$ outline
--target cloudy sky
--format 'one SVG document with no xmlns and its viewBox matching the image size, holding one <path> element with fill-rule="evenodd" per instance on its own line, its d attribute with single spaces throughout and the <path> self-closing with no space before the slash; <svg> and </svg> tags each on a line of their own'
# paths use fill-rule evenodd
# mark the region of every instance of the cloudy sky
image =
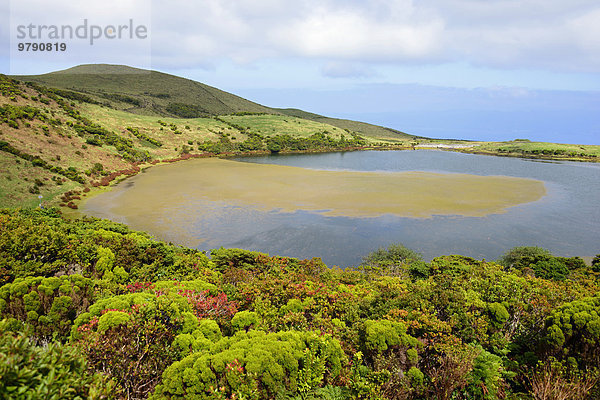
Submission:
<svg viewBox="0 0 600 400">
<path fill-rule="evenodd" d="M 596 0 L 179 0 L 164 1 L 114 0 L 77 2 L 61 0 L 5 0 L 0 7 L 2 44 L 1 65 L 3 73 L 42 73 L 83 63 L 107 62 L 151 68 L 201 81 L 269 106 L 299 108 L 327 115 L 362 120 L 421 135 L 491 140 L 506 140 L 523 137 L 549 141 L 600 144 L 600 3 Z M 65 52 L 19 52 L 16 46 L 32 37 L 18 38 L 18 25 L 81 25 L 84 19 L 101 29 L 131 22 L 149 28 L 147 37 L 112 39 L 101 37 L 91 46 L 88 39 L 65 40 L 70 48 Z"/>
</svg>

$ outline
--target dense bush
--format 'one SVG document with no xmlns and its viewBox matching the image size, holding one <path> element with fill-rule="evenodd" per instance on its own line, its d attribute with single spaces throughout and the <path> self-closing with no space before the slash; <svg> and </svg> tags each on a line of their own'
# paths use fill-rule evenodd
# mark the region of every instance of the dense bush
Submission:
<svg viewBox="0 0 600 400">
<path fill-rule="evenodd" d="M 587 268 L 583 259 L 576 257 L 567 258 L 563 257 L 555 257 L 547 250 L 537 247 L 529 247 L 517 247 L 511 250 L 501 257 L 498 262 L 502 265 L 508 268 L 514 268 L 524 272 L 533 274 L 538 277 L 546 279 L 563 280 L 567 278 L 571 272 L 578 269 Z"/>
<path fill-rule="evenodd" d="M 205 109 L 200 106 L 195 104 L 177 103 L 170 103 L 165 107 L 166 111 L 179 117 L 184 118 L 195 118 L 204 117 L 210 114 Z"/>
<path fill-rule="evenodd" d="M 214 281 L 218 274 L 211 270 L 210 261 L 204 253 L 194 250 L 181 248 L 154 240 L 145 233 L 131 231 L 124 225 L 107 221 L 91 219 L 75 221 L 63 220 L 55 210 L 36 210 L 28 211 L 0 210 L 0 279 L 4 279 L 0 283 L 12 282 L 15 278 L 30 276 L 50 276 L 65 274 L 79 273 L 86 277 L 103 278 L 108 267 L 104 263 L 110 263 L 110 273 L 106 276 L 118 284 L 127 281 L 156 281 L 163 278 L 187 280 L 202 277 Z"/>
<path fill-rule="evenodd" d="M 427 277 L 429 272 L 427 267 L 422 258 L 422 255 L 412 250 L 407 248 L 401 244 L 394 244 L 386 248 L 380 248 L 363 258 L 362 267 L 365 271 L 375 271 L 379 274 L 386 274 L 398 276 L 418 278 Z"/>
<path fill-rule="evenodd" d="M 213 398 L 215 392 L 220 392 L 228 396 L 250 394 L 255 398 L 274 398 L 277 393 L 308 393 L 328 383 L 334 382 L 341 372 L 345 357 L 337 340 L 328 336 L 320 336 L 312 332 L 293 332 L 271 333 L 252 330 L 248 332 L 239 332 L 231 337 L 225 337 L 193 353 L 169 367 L 163 374 L 163 381 L 152 398 L 158 399 Z"/>
<path fill-rule="evenodd" d="M 543 398 L 547 385 L 555 381 L 560 393 L 577 393 L 564 398 L 593 398 L 599 394 L 597 366 L 600 361 L 598 274 L 579 259 L 557 257 L 539 248 L 516 248 L 506 254 L 499 264 L 456 255 L 437 257 L 426 264 L 417 253 L 398 245 L 373 253 L 359 269 L 328 269 L 320 259 L 301 260 L 239 249 L 213 249 L 210 260 L 203 252 L 169 245 L 116 223 L 92 219 L 77 221 L 65 221 L 53 210 L 1 210 L 0 219 L 0 316 L 11 329 L 29 329 L 30 340 L 48 342 L 68 341 L 82 350 L 90 373 L 102 371 L 115 382 L 111 393 L 117 398 L 208 398 L 399 399 L 458 399 Z M 76 383 L 65 382 L 65 389 L 78 390 Z"/>
<path fill-rule="evenodd" d="M 7 330 L 7 324 L 0 322 L 0 398 L 17 400 L 36 399 L 102 399 L 115 398 L 114 385 L 101 375 L 88 373 L 88 362 L 74 347 L 51 342 L 48 346 L 36 346 L 23 332 L 12 332 Z"/>
<path fill-rule="evenodd" d="M 580 299 L 563 305 L 552 312 L 546 321 L 545 335 L 543 340 L 547 351 L 557 358 L 564 359 L 573 358 L 581 368 L 597 368 L 600 364 L 600 296 Z"/>
<path fill-rule="evenodd" d="M 159 382 L 162 372 L 177 358 L 178 352 L 171 344 L 186 325 L 186 314 L 194 323 L 195 317 L 179 308 L 186 303 L 169 296 L 147 296 L 143 300 L 139 294 L 129 296 L 131 298 L 112 298 L 104 307 L 118 307 L 110 308 L 98 307 L 78 319 L 73 334 L 76 344 L 86 356 L 92 370 L 106 373 L 115 380 L 117 384 L 127 398 L 145 398 Z M 98 308 L 103 308 L 99 317 L 95 315 Z"/>
<path fill-rule="evenodd" d="M 37 338 L 42 338 L 48 340 L 55 338 L 63 341 L 69 336 L 72 324 L 76 317 L 87 309 L 95 301 L 95 282 L 79 275 L 72 275 L 59 277 L 38 277 L 18 278 L 13 282 L 0 287 L 0 317 L 15 319 L 26 323 L 33 328 L 33 335 Z"/>
</svg>

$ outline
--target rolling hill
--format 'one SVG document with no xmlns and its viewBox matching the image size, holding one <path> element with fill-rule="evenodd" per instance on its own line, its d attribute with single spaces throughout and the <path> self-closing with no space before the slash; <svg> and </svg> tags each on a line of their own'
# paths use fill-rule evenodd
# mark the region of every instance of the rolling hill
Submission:
<svg viewBox="0 0 600 400">
<path fill-rule="evenodd" d="M 82 93 L 101 104 L 105 104 L 113 108 L 141 115 L 183 118 L 192 118 L 239 113 L 262 113 L 278 115 L 285 115 L 318 122 L 353 131 L 361 135 L 379 139 L 396 140 L 413 139 L 411 135 L 395 130 L 375 125 L 349 120 L 331 118 L 294 109 L 269 108 L 202 83 L 161 72 L 145 70 L 121 65 L 89 64 L 41 75 L 29 75 L 15 76 L 18 80 L 35 82 L 50 87 Z"/>
<path fill-rule="evenodd" d="M 113 65 L 85 65 L 43 75 L 8 77 L 0 74 L 0 206 L 36 206 L 40 203 L 75 208 L 78 200 L 95 187 L 102 187 L 123 176 L 135 174 L 148 165 L 200 156 L 303 151 L 326 151 L 363 148 L 367 146 L 408 146 L 414 138 L 406 134 L 370 124 L 330 118 L 297 110 L 269 108 L 201 83 L 163 73 Z"/>
</svg>

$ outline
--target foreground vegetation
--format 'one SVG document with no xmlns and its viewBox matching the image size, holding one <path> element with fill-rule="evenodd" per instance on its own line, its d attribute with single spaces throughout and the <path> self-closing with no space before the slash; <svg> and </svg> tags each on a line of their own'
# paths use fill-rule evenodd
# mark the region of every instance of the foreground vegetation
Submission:
<svg viewBox="0 0 600 400">
<path fill-rule="evenodd" d="M 106 220 L 64 220 L 56 210 L 0 210 L 0 398 L 261 399 L 573 399 L 598 398 L 600 349 L 599 255 L 589 268 L 581 259 L 557 257 L 542 249 L 529 247 L 512 249 L 496 263 L 459 256 L 443 256 L 426 263 L 418 254 L 399 245 L 373 252 L 358 269 L 330 269 L 318 259 L 301 260 L 236 249 L 216 249 L 209 254 L 156 241 L 146 234 Z"/>
</svg>

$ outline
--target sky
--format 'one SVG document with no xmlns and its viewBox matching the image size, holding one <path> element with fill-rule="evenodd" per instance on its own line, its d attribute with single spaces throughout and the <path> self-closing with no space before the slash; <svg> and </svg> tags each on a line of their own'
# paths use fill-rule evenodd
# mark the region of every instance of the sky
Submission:
<svg viewBox="0 0 600 400">
<path fill-rule="evenodd" d="M 150 68 L 203 82 L 268 106 L 298 108 L 328 116 L 361 120 L 424 136 L 481 140 L 510 140 L 515 138 L 585 144 L 600 144 L 600 3 L 596 0 L 187 0 L 156 1 L 140 0 L 112 0 L 76 2 L 69 0 L 0 0 L 0 72 L 15 74 L 38 74 L 86 63 L 108 63 Z M 66 51 L 18 51 L 18 45 L 30 42 L 67 43 Z M 42 26 L 65 27 L 82 27 L 80 38 L 66 35 L 50 37 L 50 28 L 38 29 Z M 121 36 L 116 37 L 117 26 L 125 26 Z"/>
</svg>

